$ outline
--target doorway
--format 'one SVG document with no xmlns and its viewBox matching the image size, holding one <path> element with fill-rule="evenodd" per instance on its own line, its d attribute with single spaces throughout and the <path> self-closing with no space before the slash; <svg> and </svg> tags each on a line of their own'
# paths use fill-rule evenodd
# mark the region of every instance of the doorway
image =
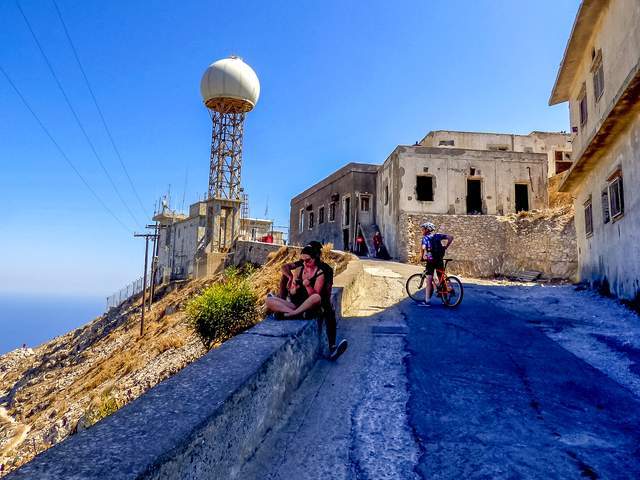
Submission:
<svg viewBox="0 0 640 480">
<path fill-rule="evenodd" d="M 467 214 L 476 215 L 482 214 L 482 207 L 481 184 L 481 180 L 469 179 L 467 181 Z"/>
<path fill-rule="evenodd" d="M 343 230 L 343 251 L 348 252 L 349 250 L 349 241 L 350 237 L 349 230 L 348 228 L 344 229 Z"/>
<path fill-rule="evenodd" d="M 528 211 L 529 209 L 528 188 L 528 184 L 515 184 L 515 206 L 516 212 L 524 211 Z"/>
</svg>

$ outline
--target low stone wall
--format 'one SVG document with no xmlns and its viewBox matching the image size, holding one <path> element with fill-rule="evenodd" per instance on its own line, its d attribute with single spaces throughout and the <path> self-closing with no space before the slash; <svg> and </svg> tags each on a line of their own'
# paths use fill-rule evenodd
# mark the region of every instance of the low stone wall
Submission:
<svg viewBox="0 0 640 480">
<path fill-rule="evenodd" d="M 510 274 L 520 271 L 541 271 L 546 278 L 573 279 L 577 270 L 577 254 L 575 230 L 572 212 L 565 209 L 552 212 L 529 212 L 525 214 L 504 216 L 478 215 L 424 215 L 402 214 L 400 218 L 398 252 L 400 261 L 416 261 L 420 246 L 421 236 L 419 225 L 427 220 L 438 225 L 438 231 L 452 234 L 455 238 L 454 243 L 446 255 L 456 260 L 450 264 L 450 272 L 458 274 L 479 277 L 491 277 Z"/>
<path fill-rule="evenodd" d="M 84 479 L 88 480 L 119 479 L 237 479 L 240 467 L 255 451 L 267 431 L 274 426 L 288 400 L 320 355 L 327 352 L 326 333 L 317 321 L 282 321 L 266 320 L 229 340 L 104 420 L 56 445 L 5 478 L 9 480 L 36 479 Z M 339 315 L 348 306 L 358 267 L 355 259 L 343 274 L 337 276 L 332 301 Z"/>
<path fill-rule="evenodd" d="M 283 245 L 253 241 L 240 240 L 236 242 L 233 253 L 228 255 L 226 265 L 241 265 L 248 262 L 254 264 L 263 265 L 266 263 L 268 255 L 272 252 L 278 251 Z"/>
</svg>

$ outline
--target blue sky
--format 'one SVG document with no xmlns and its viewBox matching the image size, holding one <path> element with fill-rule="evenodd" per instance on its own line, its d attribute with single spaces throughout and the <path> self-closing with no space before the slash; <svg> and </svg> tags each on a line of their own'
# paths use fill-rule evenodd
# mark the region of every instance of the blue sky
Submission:
<svg viewBox="0 0 640 480">
<path fill-rule="evenodd" d="M 435 129 L 528 133 L 533 130 L 567 130 L 567 105 L 548 107 L 547 102 L 578 5 L 578 0 L 541 0 L 534 2 L 505 0 L 371 1 L 273 1 L 221 2 L 208 0 L 162 1 L 112 1 L 56 0 L 114 138 L 145 207 L 143 212 L 111 147 L 50 0 L 21 0 L 21 5 L 103 161 L 129 207 L 141 223 L 148 222 L 154 203 L 170 186 L 173 207 L 187 206 L 206 192 L 211 123 L 199 95 L 199 80 L 207 64 L 231 54 L 239 55 L 257 71 L 262 89 L 260 101 L 246 121 L 243 178 L 253 216 L 263 216 L 268 202 L 268 215 L 279 225 L 287 225 L 290 198 L 349 161 L 381 163 L 397 144 L 410 144 Z M 17 292 L 106 295 L 141 275 L 144 243 L 131 235 L 139 229 L 110 185 L 68 109 L 14 1 L 0 0 L 0 63 L 83 176 L 127 228 L 105 211 L 64 161 L 2 75 L 0 79 L 0 200 L 4 213 L 0 228 L 0 292 Z"/>
</svg>

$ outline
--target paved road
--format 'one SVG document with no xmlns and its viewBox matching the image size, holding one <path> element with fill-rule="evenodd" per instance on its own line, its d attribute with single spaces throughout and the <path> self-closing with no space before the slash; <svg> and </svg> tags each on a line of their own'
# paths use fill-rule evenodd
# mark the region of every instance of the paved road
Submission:
<svg viewBox="0 0 640 480">
<path fill-rule="evenodd" d="M 350 340 L 351 348 L 336 364 L 320 360 L 284 411 L 282 421 L 265 439 L 257 453 L 240 472 L 239 479 L 415 479 L 419 478 L 462 479 L 528 478 L 533 479 L 627 479 L 640 478 L 640 399 L 548 338 L 536 326 L 536 319 L 501 306 L 500 289 L 509 288 L 467 284 L 464 303 L 453 311 L 437 305 L 425 310 L 402 297 L 402 283 L 413 267 L 390 263 L 366 262 L 376 281 L 367 299 L 359 307 L 361 316 L 343 320 L 338 332 Z"/>
</svg>

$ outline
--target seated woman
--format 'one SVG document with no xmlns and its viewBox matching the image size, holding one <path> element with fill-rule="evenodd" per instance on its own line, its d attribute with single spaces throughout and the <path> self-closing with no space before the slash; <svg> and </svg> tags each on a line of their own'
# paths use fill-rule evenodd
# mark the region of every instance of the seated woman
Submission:
<svg viewBox="0 0 640 480">
<path fill-rule="evenodd" d="M 304 314 L 309 317 L 317 315 L 322 302 L 322 296 L 324 292 L 325 280 L 324 271 L 320 266 L 320 251 L 312 246 L 308 245 L 302 249 L 300 261 L 283 266 L 283 278 L 286 282 L 286 288 L 281 289 L 280 297 L 268 296 L 265 304 L 270 311 L 283 313 L 285 318 L 295 317 Z"/>
</svg>

